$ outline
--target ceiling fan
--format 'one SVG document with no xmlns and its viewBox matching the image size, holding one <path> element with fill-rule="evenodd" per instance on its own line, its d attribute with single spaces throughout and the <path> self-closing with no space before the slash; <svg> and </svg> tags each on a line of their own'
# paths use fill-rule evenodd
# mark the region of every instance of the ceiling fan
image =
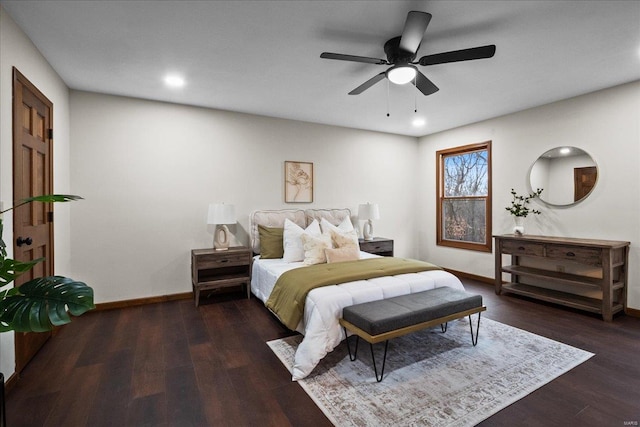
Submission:
<svg viewBox="0 0 640 427">
<path fill-rule="evenodd" d="M 378 74 L 351 91 L 348 95 L 358 95 L 386 77 L 391 82 L 397 84 L 405 84 L 411 82 L 426 96 L 436 92 L 440 89 L 417 69 L 416 65 L 424 66 L 494 57 L 496 45 L 489 45 L 423 56 L 418 61 L 414 61 L 421 42 L 432 15 L 426 12 L 409 11 L 402 34 L 389 40 L 384 45 L 384 49 L 387 59 L 382 59 L 367 57 L 325 52 L 320 55 L 321 58 L 365 63 L 380 65 L 392 65 L 387 70 Z"/>
</svg>

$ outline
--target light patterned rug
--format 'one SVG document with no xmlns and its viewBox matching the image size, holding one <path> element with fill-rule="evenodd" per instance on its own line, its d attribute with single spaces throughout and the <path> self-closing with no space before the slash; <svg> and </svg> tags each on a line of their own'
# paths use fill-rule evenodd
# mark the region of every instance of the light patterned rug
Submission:
<svg viewBox="0 0 640 427">
<path fill-rule="evenodd" d="M 471 345 L 468 319 L 450 322 L 447 332 L 443 334 L 438 327 L 414 333 L 390 341 L 383 382 L 377 383 L 374 376 L 369 344 L 361 340 L 357 360 L 350 362 L 345 342 L 324 358 L 311 374 L 299 383 L 335 426 L 473 426 L 580 364 L 589 359 L 594 354 L 482 317 L 479 340 L 476 348 Z M 291 368 L 294 353 L 302 337 L 298 335 L 267 343 L 287 368 Z M 376 361 L 380 364 L 384 345 L 379 343 L 376 347 Z"/>
</svg>

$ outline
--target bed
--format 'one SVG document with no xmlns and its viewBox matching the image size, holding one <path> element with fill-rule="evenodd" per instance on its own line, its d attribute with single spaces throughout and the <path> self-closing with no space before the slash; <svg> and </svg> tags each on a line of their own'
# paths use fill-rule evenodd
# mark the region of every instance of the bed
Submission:
<svg viewBox="0 0 640 427">
<path fill-rule="evenodd" d="M 296 352 L 292 369 L 292 380 L 298 380 L 304 378 L 310 374 L 321 359 L 335 348 L 345 337 L 338 320 L 341 316 L 344 307 L 356 304 L 419 292 L 444 286 L 464 290 L 463 285 L 457 277 L 440 269 L 378 277 L 318 287 L 309 291 L 304 302 L 303 313 L 297 325 L 289 324 L 288 327 L 301 333 L 304 337 Z M 310 209 L 306 210 L 284 210 L 256 211 L 251 214 L 250 235 L 251 245 L 255 254 L 252 266 L 251 292 L 266 305 L 273 292 L 279 277 L 287 271 L 308 267 L 301 261 L 295 261 L 270 255 L 269 259 L 262 258 L 260 235 L 264 230 L 279 230 L 294 223 L 302 229 L 308 229 L 314 221 L 332 225 L 347 230 L 352 221 L 349 209 Z M 365 262 L 351 261 L 362 265 L 379 256 L 359 251 L 359 257 Z M 266 250 L 266 236 L 262 233 L 265 241 L 262 249 Z"/>
</svg>

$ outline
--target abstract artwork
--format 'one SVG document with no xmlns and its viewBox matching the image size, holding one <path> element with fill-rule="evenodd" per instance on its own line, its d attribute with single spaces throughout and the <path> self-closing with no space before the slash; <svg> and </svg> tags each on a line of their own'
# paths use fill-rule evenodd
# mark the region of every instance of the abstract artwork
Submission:
<svg viewBox="0 0 640 427">
<path fill-rule="evenodd" d="M 313 203 L 313 163 L 307 162 L 289 161 L 285 161 L 285 203 Z"/>
</svg>

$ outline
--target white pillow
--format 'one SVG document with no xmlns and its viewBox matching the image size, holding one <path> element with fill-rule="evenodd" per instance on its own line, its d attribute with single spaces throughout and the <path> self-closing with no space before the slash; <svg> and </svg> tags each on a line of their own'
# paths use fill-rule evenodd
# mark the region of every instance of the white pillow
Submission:
<svg viewBox="0 0 640 427">
<path fill-rule="evenodd" d="M 310 265 L 319 264 L 328 262 L 327 261 L 325 250 L 332 248 L 332 244 L 329 236 L 323 234 L 318 236 L 314 236 L 304 233 L 303 233 L 301 237 L 304 249 L 304 265 Z"/>
<path fill-rule="evenodd" d="M 352 224 L 350 219 L 348 215 L 338 226 L 332 225 L 326 218 L 322 218 L 320 223 L 323 234 L 328 234 L 330 230 L 341 231 L 350 231 L 354 230 L 353 224 Z"/>
<path fill-rule="evenodd" d="M 319 224 L 315 218 L 312 223 L 304 230 L 296 224 L 288 219 L 285 218 L 283 236 L 283 260 L 286 262 L 298 262 L 304 260 L 304 250 L 301 238 L 303 233 L 316 236 L 322 235 Z"/>
</svg>

